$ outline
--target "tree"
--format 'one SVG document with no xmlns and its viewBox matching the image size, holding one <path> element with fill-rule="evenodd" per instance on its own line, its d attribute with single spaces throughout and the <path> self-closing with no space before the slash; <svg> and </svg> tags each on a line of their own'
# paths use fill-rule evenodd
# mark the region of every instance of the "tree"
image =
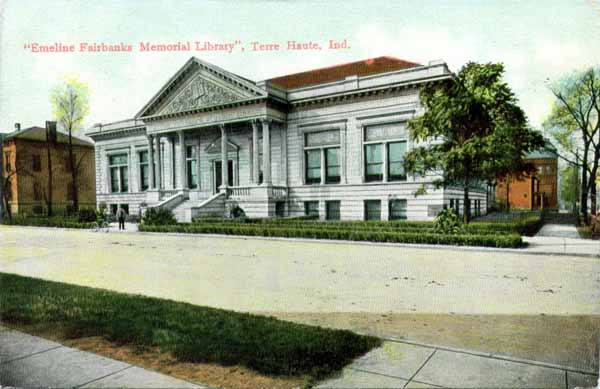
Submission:
<svg viewBox="0 0 600 389">
<path fill-rule="evenodd" d="M 591 192 L 592 208 L 592 214 L 596 214 L 596 177 L 598 173 L 600 154 L 600 66 L 568 75 L 552 84 L 550 88 L 555 97 L 549 116 L 545 120 L 544 125 L 552 135 L 559 145 L 561 150 L 560 157 L 581 169 L 580 196 L 580 212 L 585 224 L 589 224 L 588 211 L 588 193 Z"/>
<path fill-rule="evenodd" d="M 87 85 L 74 76 L 64 76 L 59 83 L 52 91 L 51 96 L 51 102 L 53 109 L 53 114 L 56 120 L 61 123 L 63 129 L 68 132 L 68 150 L 69 166 L 71 175 L 73 194 L 73 208 L 75 212 L 78 210 L 78 185 L 77 181 L 78 171 L 73 151 L 73 144 L 72 139 L 73 133 L 79 131 L 84 120 L 89 111 L 89 89 Z"/>
<path fill-rule="evenodd" d="M 529 128 L 525 114 L 519 106 L 513 93 L 503 80 L 504 66 L 500 64 L 486 64 L 468 63 L 451 79 L 440 84 L 429 83 L 421 89 L 420 99 L 425 109 L 424 114 L 410 121 L 408 127 L 413 141 L 426 143 L 416 147 L 405 156 L 406 171 L 423 175 L 432 172 L 442 176 L 434 182 L 439 186 L 455 186 L 463 189 L 464 213 L 463 217 L 466 224 L 470 220 L 469 203 L 469 189 L 486 182 L 493 183 L 500 176 L 506 176 L 510 174 L 520 174 L 529 167 L 523 159 L 525 153 L 543 145 L 543 138 L 540 133 Z"/>
<path fill-rule="evenodd" d="M 578 175 L 578 170 L 577 166 L 569 164 L 560 170 L 561 179 L 560 192 L 561 197 L 568 209 L 572 209 L 575 214 L 577 207 L 577 202 L 579 198 L 580 194 L 580 187 Z"/>
</svg>

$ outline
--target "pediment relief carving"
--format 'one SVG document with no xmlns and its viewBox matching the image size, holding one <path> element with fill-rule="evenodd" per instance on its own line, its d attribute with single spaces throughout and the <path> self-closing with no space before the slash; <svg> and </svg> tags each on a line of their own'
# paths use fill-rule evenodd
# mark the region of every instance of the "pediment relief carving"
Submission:
<svg viewBox="0 0 600 389">
<path fill-rule="evenodd" d="M 239 95 L 199 75 L 197 75 L 167 104 L 160 114 L 169 114 L 183 112 L 195 109 L 232 102 L 244 99 L 247 96 Z"/>
</svg>

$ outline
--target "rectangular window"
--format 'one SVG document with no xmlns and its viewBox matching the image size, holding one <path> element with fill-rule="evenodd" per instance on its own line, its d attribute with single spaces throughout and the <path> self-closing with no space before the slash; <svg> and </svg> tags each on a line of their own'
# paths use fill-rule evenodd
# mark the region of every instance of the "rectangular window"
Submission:
<svg viewBox="0 0 600 389">
<path fill-rule="evenodd" d="M 5 168 L 5 172 L 11 172 L 12 168 L 11 167 L 11 154 L 7 152 L 6 151 L 5 158 L 5 162 L 4 166 Z"/>
<path fill-rule="evenodd" d="M 340 157 L 339 159 L 340 147 L 337 148 L 331 148 L 325 149 L 325 154 L 326 176 L 326 183 L 340 183 Z"/>
<path fill-rule="evenodd" d="M 305 159 L 305 184 L 335 183 L 339 183 L 341 170 L 340 155 L 340 130 L 327 130 L 318 132 L 309 132 L 304 135 Z M 323 172 L 325 176 L 322 177 Z"/>
<path fill-rule="evenodd" d="M 314 149 L 312 150 L 306 150 L 305 154 L 306 164 L 306 183 L 308 184 L 321 183 L 321 149 Z"/>
<path fill-rule="evenodd" d="M 365 203 L 365 220 L 381 220 L 381 201 L 379 200 L 366 200 Z"/>
<path fill-rule="evenodd" d="M 404 156 L 406 152 L 406 141 L 399 142 L 394 142 L 388 143 L 388 181 L 397 181 L 406 180 L 406 176 L 404 168 Z"/>
<path fill-rule="evenodd" d="M 35 172 L 40 172 L 41 170 L 41 159 L 40 155 L 33 155 L 32 158 L 32 170 Z"/>
<path fill-rule="evenodd" d="M 319 202 L 317 201 L 308 201 L 304 202 L 305 215 L 308 216 L 319 216 L 319 211 L 318 206 L 319 208 Z"/>
<path fill-rule="evenodd" d="M 406 212 L 407 206 L 407 200 L 403 199 L 399 199 L 395 200 L 390 200 L 389 205 L 389 220 L 406 220 L 407 218 Z"/>
<path fill-rule="evenodd" d="M 118 208 L 118 204 L 110 204 L 110 212 L 112 215 L 116 215 Z"/>
<path fill-rule="evenodd" d="M 366 181 L 370 182 L 375 181 L 383 181 L 383 169 L 382 148 L 382 144 L 369 144 L 365 146 L 365 177 Z"/>
<path fill-rule="evenodd" d="M 111 192 L 120 192 L 119 177 L 119 168 L 117 167 L 112 167 L 111 166 L 110 171 Z"/>
<path fill-rule="evenodd" d="M 191 189 L 196 189 L 198 186 L 197 168 L 197 164 L 196 147 L 192 145 L 186 147 L 186 153 L 187 175 L 188 187 Z"/>
<path fill-rule="evenodd" d="M 329 220 L 340 220 L 340 201 L 327 201 L 326 204 L 326 219 Z"/>
<path fill-rule="evenodd" d="M 128 192 L 129 189 L 128 184 L 128 154 L 117 154 L 109 156 L 109 167 L 111 188 L 111 192 Z"/>
<path fill-rule="evenodd" d="M 149 166 L 148 151 L 140 151 L 139 154 L 139 158 L 140 180 L 140 187 L 143 192 L 149 189 L 149 178 L 150 180 L 149 171 Z"/>
<path fill-rule="evenodd" d="M 123 167 L 120 167 L 120 174 L 121 192 L 128 192 L 129 188 L 128 187 L 128 170 L 127 166 Z"/>
</svg>

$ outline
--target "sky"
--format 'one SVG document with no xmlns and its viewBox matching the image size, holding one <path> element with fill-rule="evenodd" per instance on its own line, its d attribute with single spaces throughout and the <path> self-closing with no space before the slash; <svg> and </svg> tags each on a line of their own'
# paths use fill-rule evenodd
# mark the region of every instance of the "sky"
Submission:
<svg viewBox="0 0 600 389">
<path fill-rule="evenodd" d="M 600 0 L 538 0 L 518 1 L 434 0 L 342 1 L 182 1 L 136 0 L 70 1 L 0 0 L 0 132 L 13 131 L 15 121 L 25 128 L 53 119 L 50 98 L 51 90 L 65 74 L 75 75 L 88 84 L 90 91 L 90 111 L 82 127 L 133 117 L 180 67 L 193 55 L 244 77 L 257 81 L 296 72 L 385 55 L 425 64 L 432 60 L 444 60 L 454 72 L 469 61 L 484 62 L 504 62 L 506 69 L 506 80 L 516 94 L 532 125 L 539 128 L 549 110 L 553 98 L 548 85 L 568 74 L 600 63 Z M 205 41 L 224 43 L 240 41 L 232 52 L 139 52 L 139 42 L 166 43 Z M 57 42 L 79 48 L 80 43 L 132 44 L 133 52 L 111 52 L 33 53 L 30 44 L 50 45 Z M 325 47 L 329 40 L 341 41 L 348 41 L 348 49 L 307 51 L 287 51 L 287 41 L 318 42 Z M 283 47 L 278 51 L 251 51 L 251 42 L 278 43 Z"/>
</svg>

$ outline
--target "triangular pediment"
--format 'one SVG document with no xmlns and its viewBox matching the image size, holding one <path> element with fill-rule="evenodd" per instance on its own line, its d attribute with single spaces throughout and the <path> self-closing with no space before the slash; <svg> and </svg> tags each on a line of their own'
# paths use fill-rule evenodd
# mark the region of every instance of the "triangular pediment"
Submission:
<svg viewBox="0 0 600 389">
<path fill-rule="evenodd" d="M 218 137 L 209 144 L 205 149 L 205 153 L 210 154 L 220 154 L 221 152 L 221 137 Z M 239 146 L 238 146 L 234 143 L 228 140 L 227 143 L 227 152 L 234 152 L 238 150 L 239 150 Z"/>
<path fill-rule="evenodd" d="M 153 116 L 161 116 L 200 110 L 208 108 L 216 108 L 223 105 L 266 97 L 267 93 L 253 82 L 193 57 L 161 88 L 161 89 L 135 117 L 139 118 Z"/>
</svg>

